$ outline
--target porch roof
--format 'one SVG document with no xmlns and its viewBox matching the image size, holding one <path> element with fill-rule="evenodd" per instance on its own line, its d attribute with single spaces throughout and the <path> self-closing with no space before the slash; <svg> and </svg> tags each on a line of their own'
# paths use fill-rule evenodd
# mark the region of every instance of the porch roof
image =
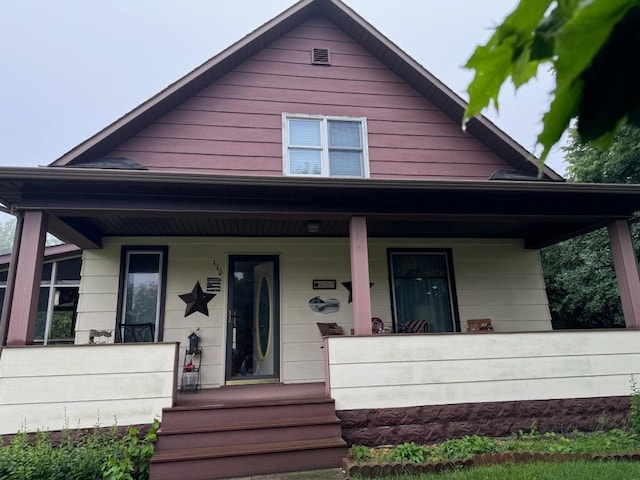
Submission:
<svg viewBox="0 0 640 480">
<path fill-rule="evenodd" d="M 391 180 L 229 176 L 139 171 L 99 170 L 76 168 L 8 168 L 0 168 L 0 200 L 13 211 L 43 210 L 50 215 L 49 231 L 60 238 L 83 248 L 98 248 L 104 236 L 306 236 L 306 221 L 317 220 L 322 222 L 320 231 L 310 236 L 348 237 L 348 219 L 354 215 L 367 215 L 369 237 L 472 237 L 523 238 L 527 247 L 538 248 L 601 227 L 617 219 L 628 218 L 640 209 L 640 185 L 597 184 L 515 181 L 399 181 Z"/>
</svg>

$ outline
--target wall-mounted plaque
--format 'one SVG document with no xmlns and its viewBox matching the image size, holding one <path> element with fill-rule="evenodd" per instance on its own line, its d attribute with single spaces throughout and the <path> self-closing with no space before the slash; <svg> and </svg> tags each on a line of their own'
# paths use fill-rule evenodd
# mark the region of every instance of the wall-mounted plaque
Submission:
<svg viewBox="0 0 640 480">
<path fill-rule="evenodd" d="M 336 289 L 336 280 L 331 280 L 321 279 L 315 280 L 316 279 L 312 280 L 312 286 L 314 290 L 321 289 Z"/>
</svg>

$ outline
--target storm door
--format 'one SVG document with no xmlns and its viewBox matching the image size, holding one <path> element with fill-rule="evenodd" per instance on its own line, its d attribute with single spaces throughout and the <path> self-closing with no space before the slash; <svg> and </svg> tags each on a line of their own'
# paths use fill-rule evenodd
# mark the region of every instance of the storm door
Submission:
<svg viewBox="0 0 640 480">
<path fill-rule="evenodd" d="M 279 382 L 280 339 L 279 334 L 279 266 L 278 257 L 273 255 L 232 255 L 229 260 L 229 277 L 226 352 L 226 370 L 225 375 L 227 384 L 246 383 Z"/>
</svg>

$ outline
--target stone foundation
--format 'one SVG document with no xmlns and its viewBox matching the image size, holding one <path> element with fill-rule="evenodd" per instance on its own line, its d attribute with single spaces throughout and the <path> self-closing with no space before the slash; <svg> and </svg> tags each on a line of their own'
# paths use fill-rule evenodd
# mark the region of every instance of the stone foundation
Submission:
<svg viewBox="0 0 640 480">
<path fill-rule="evenodd" d="M 343 437 L 349 445 L 358 444 L 370 446 L 389 445 L 411 442 L 426 444 L 469 435 L 479 435 L 501 437 L 522 431 L 530 431 L 534 426 L 540 432 L 568 432 L 573 430 L 590 431 L 601 429 L 609 430 L 628 426 L 629 396 L 570 399 L 455 404 L 398 408 L 352 410 L 338 411 L 337 415 L 341 419 Z"/>
</svg>

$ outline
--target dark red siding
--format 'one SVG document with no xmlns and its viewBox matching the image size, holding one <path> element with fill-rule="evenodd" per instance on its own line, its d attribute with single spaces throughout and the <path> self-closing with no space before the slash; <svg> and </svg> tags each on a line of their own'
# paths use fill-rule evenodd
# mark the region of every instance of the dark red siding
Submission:
<svg viewBox="0 0 640 480">
<path fill-rule="evenodd" d="M 265 49 L 115 150 L 112 155 L 125 156 L 154 170 L 191 171 L 236 175 L 282 176 L 282 113 L 294 113 L 363 117 L 367 118 L 371 178 L 485 179 L 497 169 L 512 168 L 480 142 L 462 131 L 458 125 L 415 91 L 333 24 L 325 20 L 316 19 L 308 21 Z M 311 47 L 331 49 L 331 66 L 311 65 Z"/>
</svg>

